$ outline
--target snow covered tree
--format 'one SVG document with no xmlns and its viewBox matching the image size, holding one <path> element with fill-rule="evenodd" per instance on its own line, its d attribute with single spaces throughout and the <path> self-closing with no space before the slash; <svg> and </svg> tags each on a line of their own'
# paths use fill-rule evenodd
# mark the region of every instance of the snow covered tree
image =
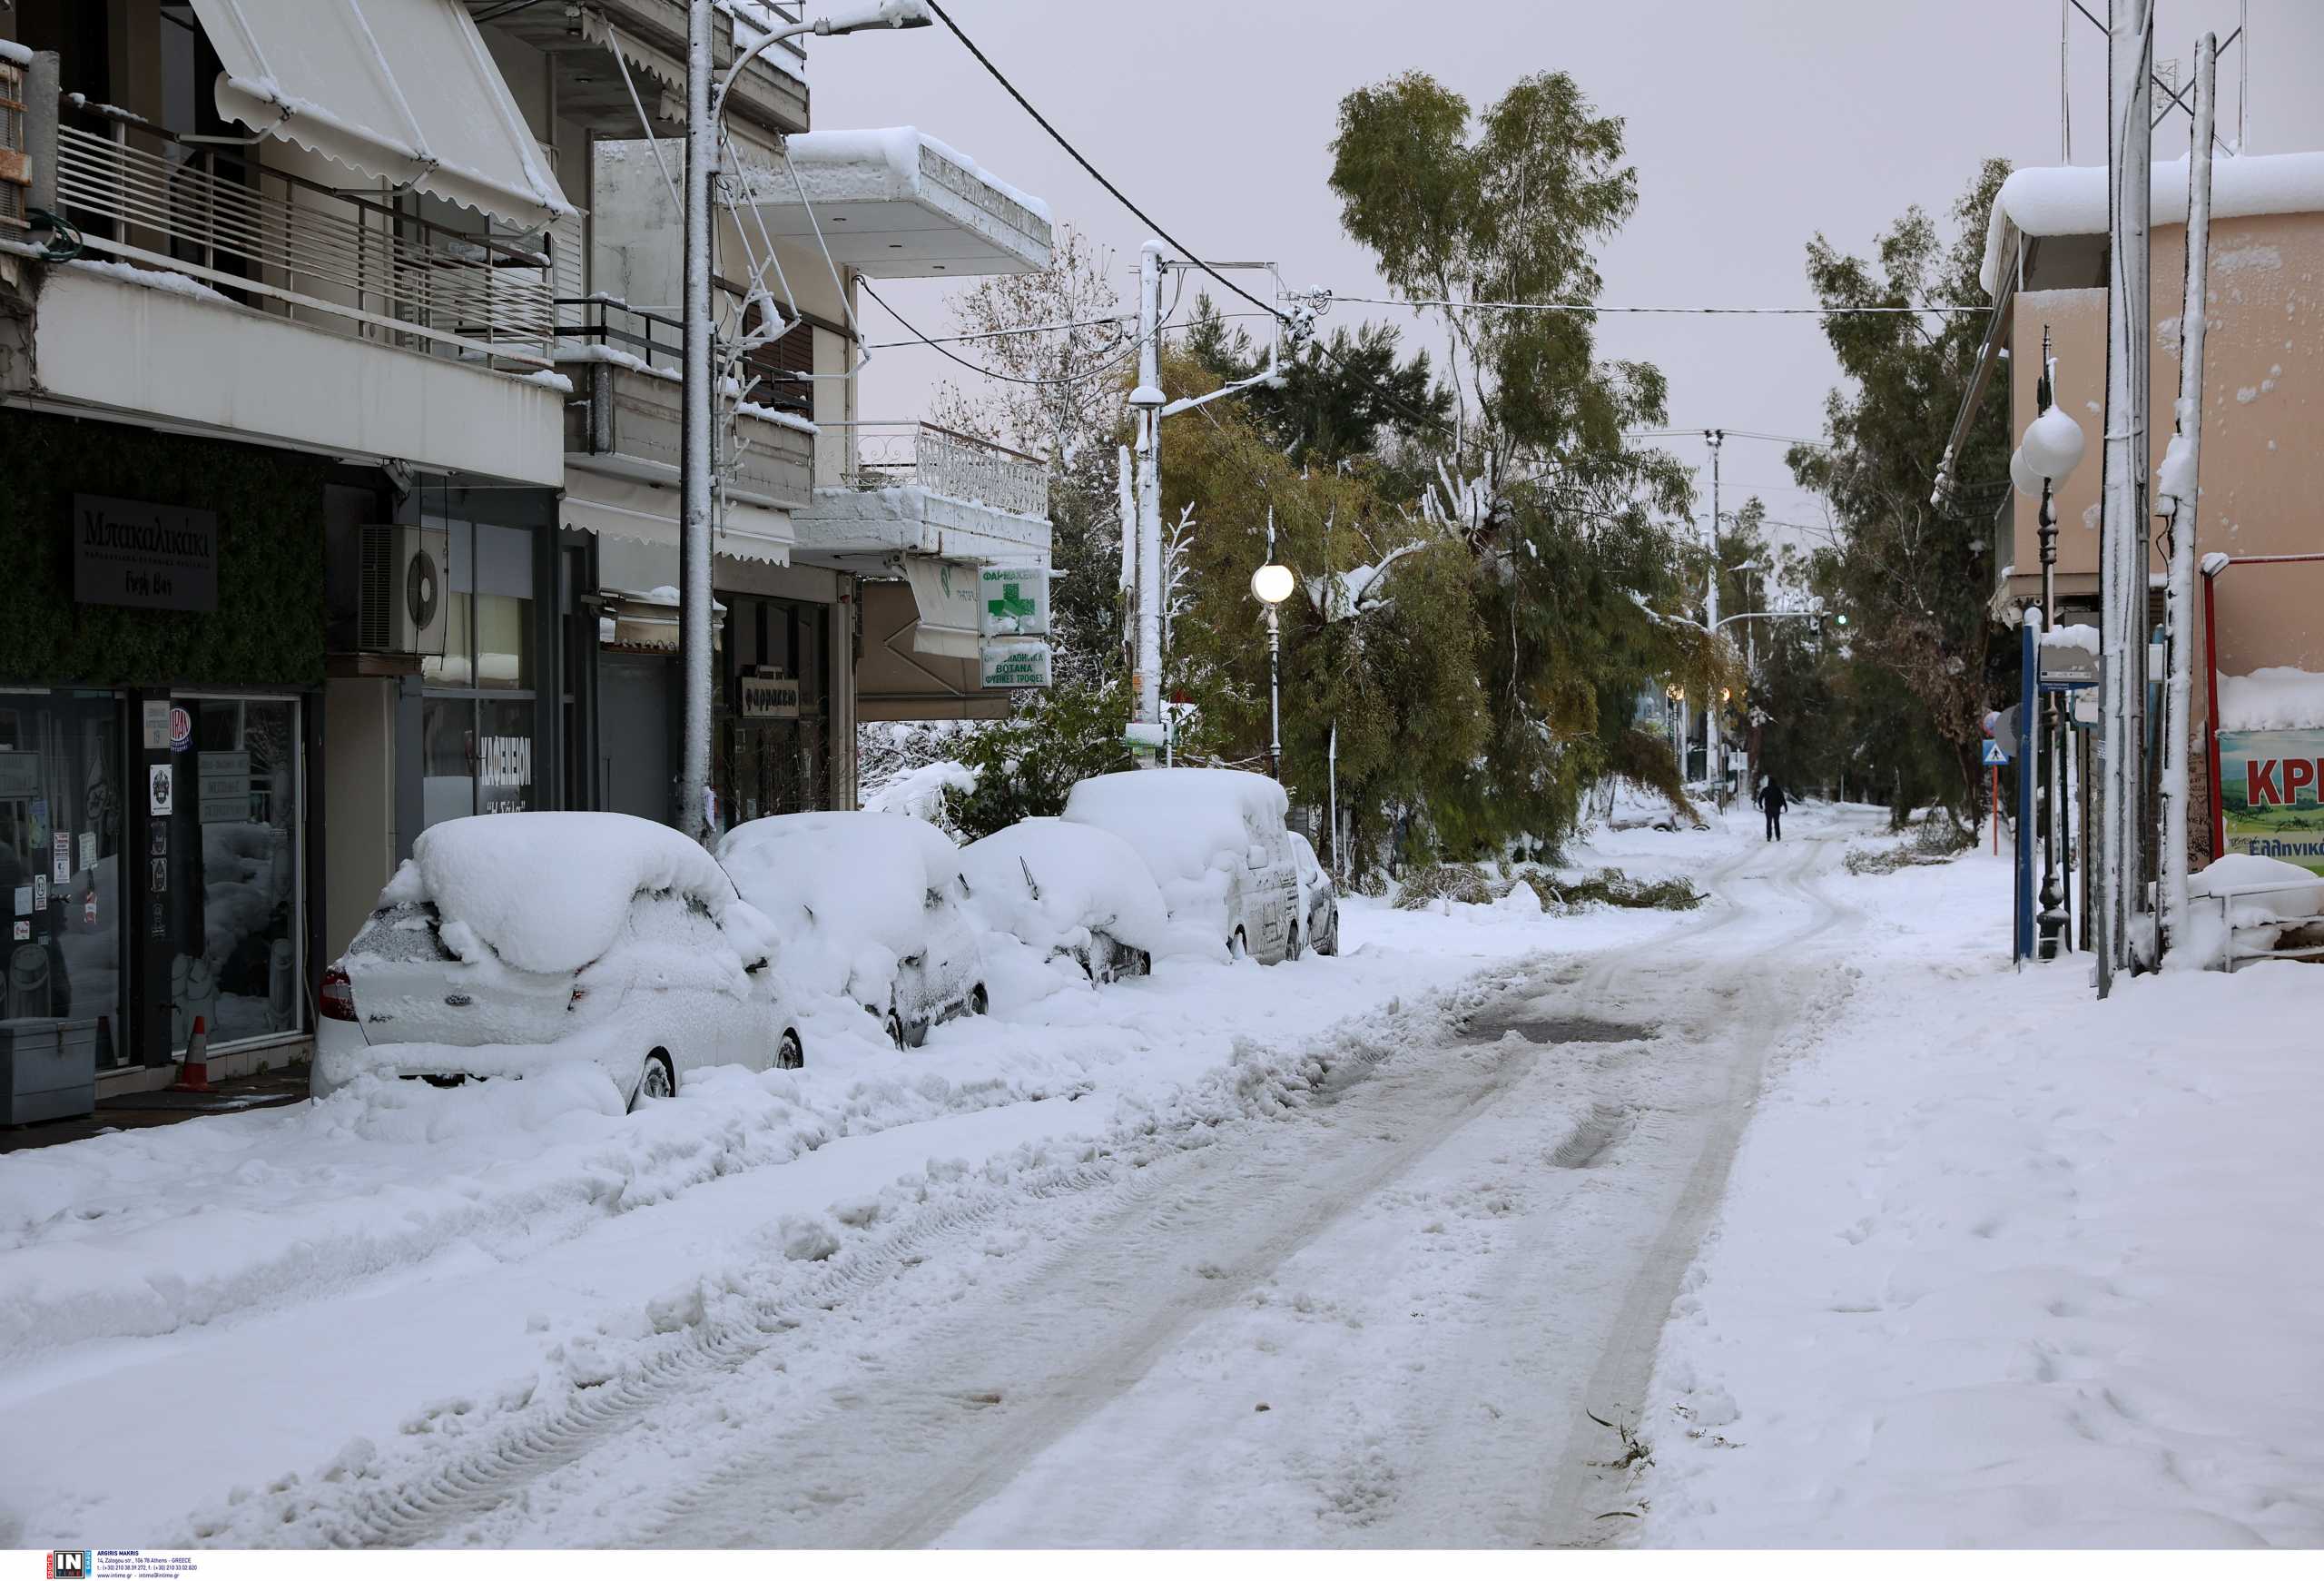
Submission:
<svg viewBox="0 0 2324 1581">
<path fill-rule="evenodd" d="M 1933 503 L 1935 472 L 1985 334 L 1984 314 L 1837 313 L 1823 322 L 1847 383 L 1827 397 L 1827 445 L 1794 447 L 1787 458 L 1797 480 L 1825 495 L 1840 532 L 1819 571 L 1852 619 L 1849 652 L 1886 673 L 1886 684 L 1858 677 L 1849 690 L 1899 704 L 1905 712 L 1881 729 L 1882 762 L 1864 764 L 1865 777 L 1906 805 L 1933 799 L 1963 813 L 1980 803 L 1983 717 L 1998 694 L 2014 695 L 2014 645 L 1992 643 L 1989 599 L 1994 578 L 1994 515 L 2009 490 L 2007 402 L 1986 400 L 1952 465 L 1956 486 Z M 1951 212 L 1958 230 L 1949 241 L 1916 205 L 1879 238 L 1876 261 L 1846 255 L 1819 234 L 1807 247 L 1807 278 L 1827 308 L 1939 303 L 1982 308 L 1987 300 L 1979 281 L 1987 214 L 2008 165 L 1987 161 Z"/>
</svg>

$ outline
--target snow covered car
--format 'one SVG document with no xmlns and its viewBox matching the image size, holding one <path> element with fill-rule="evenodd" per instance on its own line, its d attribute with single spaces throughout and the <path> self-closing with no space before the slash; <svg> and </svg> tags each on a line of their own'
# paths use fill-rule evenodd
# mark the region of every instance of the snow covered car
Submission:
<svg viewBox="0 0 2324 1581">
<path fill-rule="evenodd" d="M 1295 831 L 1289 834 L 1300 885 L 1300 913 L 1305 941 L 1310 942 L 1318 954 L 1329 956 L 1338 954 L 1339 932 L 1339 911 L 1334 880 L 1322 866 L 1309 840 Z"/>
<path fill-rule="evenodd" d="M 959 855 L 972 894 L 971 909 L 991 932 L 1015 937 L 1047 958 L 1069 957 L 1096 983 L 1150 973 L 1153 954 L 1162 947 L 1169 928 L 1166 903 L 1144 861 L 1130 844 L 1103 829 L 1049 817 L 1029 818 L 966 846 Z"/>
<path fill-rule="evenodd" d="M 379 908 L 323 978 L 311 1092 L 320 1099 L 368 1073 L 424 1079 L 438 1084 L 532 1074 L 551 1064 L 583 1060 L 599 1066 L 630 1103 L 674 1093 L 687 1072 L 714 1065 L 799 1068 L 804 1051 L 772 965 L 777 934 L 703 848 L 670 828 L 616 813 L 538 812 L 465 816 L 429 827 L 380 896 Z"/>
<path fill-rule="evenodd" d="M 963 905 L 970 894 L 956 845 L 933 825 L 914 817 L 865 811 L 780 815 L 743 823 L 723 837 L 716 855 L 743 894 L 773 924 L 789 979 L 813 992 L 848 996 L 881 1019 L 888 1034 L 900 1047 L 921 1045 L 933 1026 L 960 1014 L 983 1014 L 989 1004 L 981 945 Z"/>
<path fill-rule="evenodd" d="M 1162 893 L 1171 921 L 1224 944 L 1230 954 L 1268 963 L 1298 957 L 1310 941 L 1299 908 L 1300 894 L 1295 860 L 1285 822 L 1287 801 L 1280 784 L 1265 776 L 1235 769 L 1162 768 L 1108 774 L 1080 781 L 1069 792 L 1063 820 L 1108 831 L 1127 841 L 1145 861 Z"/>
</svg>

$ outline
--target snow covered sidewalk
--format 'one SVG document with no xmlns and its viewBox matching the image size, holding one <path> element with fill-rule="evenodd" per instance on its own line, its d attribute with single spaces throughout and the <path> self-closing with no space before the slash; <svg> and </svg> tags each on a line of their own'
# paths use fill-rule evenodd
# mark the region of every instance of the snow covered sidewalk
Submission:
<svg viewBox="0 0 2324 1581">
<path fill-rule="evenodd" d="M 1955 865 L 1855 880 L 1850 897 L 1871 914 L 1856 967 L 1866 983 L 1816 1050 L 1771 1073 L 1719 1221 L 1673 1313 L 1640 1431 L 1655 1460 L 1642 1483 L 1648 1546 L 2211 1546 L 2324 1544 L 2324 1151 L 2316 1139 L 2324 1099 L 2324 971 L 2288 964 L 2142 979 L 2099 1004 L 2081 963 L 2014 976 L 2006 965 L 2007 865 L 1975 855 Z"/>
</svg>

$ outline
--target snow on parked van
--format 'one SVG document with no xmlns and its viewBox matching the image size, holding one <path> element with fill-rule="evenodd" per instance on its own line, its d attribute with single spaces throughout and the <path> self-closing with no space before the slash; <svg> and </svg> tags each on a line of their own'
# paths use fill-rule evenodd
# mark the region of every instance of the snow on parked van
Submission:
<svg viewBox="0 0 2324 1581">
<path fill-rule="evenodd" d="M 517 1078 L 574 1062 L 597 1065 L 629 1101 L 674 1093 L 687 1071 L 715 1064 L 796 1067 L 804 1056 L 772 964 L 776 932 L 700 846 L 666 826 L 612 813 L 540 812 L 474 815 L 430 826 L 380 896 L 379 908 L 323 980 L 312 1092 L 319 1099 L 367 1075 L 420 1078 L 444 1085 L 473 1078 Z"/>
<path fill-rule="evenodd" d="M 981 948 L 961 905 L 970 894 L 956 846 L 932 825 L 911 816 L 868 812 L 824 812 L 769 816 L 741 824 L 721 840 L 717 857 L 747 899 L 769 917 L 781 941 L 785 969 L 814 993 L 845 995 L 881 1018 L 898 1045 L 919 1045 L 933 1025 L 962 1013 L 982 1014 L 988 1004 Z"/>
<path fill-rule="evenodd" d="M 1246 954 L 1266 963 L 1299 956 L 1308 942 L 1298 920 L 1298 878 L 1285 825 L 1288 801 L 1279 783 L 1256 774 L 1222 769 L 1162 768 L 1103 775 L 1075 785 L 1063 815 L 1065 821 L 1103 829 L 1120 836 L 1139 852 L 1163 894 L 1171 919 L 1222 944 L 1230 954 Z"/>
<path fill-rule="evenodd" d="M 1107 830 L 1053 818 L 1034 816 L 964 847 L 960 857 L 972 894 L 971 908 L 990 931 L 1017 938 L 1046 958 L 1069 957 L 1096 983 L 1149 973 L 1153 955 L 1164 949 L 1170 926 L 1163 895 L 1137 848 Z"/>
</svg>

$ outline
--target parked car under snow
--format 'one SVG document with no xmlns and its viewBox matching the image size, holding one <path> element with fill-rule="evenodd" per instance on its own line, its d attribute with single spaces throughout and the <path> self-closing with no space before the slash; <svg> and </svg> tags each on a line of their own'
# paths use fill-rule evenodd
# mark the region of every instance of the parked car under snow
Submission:
<svg viewBox="0 0 2324 1581">
<path fill-rule="evenodd" d="M 1309 840 L 1295 831 L 1289 834 L 1300 889 L 1299 914 L 1303 919 L 1303 936 L 1320 955 L 1336 955 L 1339 943 L 1339 911 L 1335 884 L 1330 874 L 1324 869 Z"/>
<path fill-rule="evenodd" d="M 1172 921 L 1224 944 L 1229 953 L 1270 963 L 1301 955 L 1310 940 L 1299 908 L 1300 886 L 1285 820 L 1288 804 L 1280 784 L 1265 776 L 1233 769 L 1162 768 L 1109 774 L 1081 781 L 1069 792 L 1063 820 L 1111 832 L 1137 850 L 1161 890 Z"/>
<path fill-rule="evenodd" d="M 1105 829 L 1035 816 L 965 846 L 959 855 L 972 894 L 971 910 L 991 932 L 1015 937 L 1047 959 L 1069 958 L 1096 983 L 1147 973 L 1169 931 L 1167 905 L 1145 862 L 1131 845 Z"/>
<path fill-rule="evenodd" d="M 324 973 L 311 1092 L 320 1099 L 369 1073 L 453 1084 L 467 1079 L 517 1078 L 576 1060 L 600 1067 L 629 1102 L 672 1094 L 688 1072 L 712 1065 L 798 1068 L 804 1048 L 790 1015 L 785 983 L 771 970 L 777 933 L 702 847 L 665 826 L 615 813 L 542 812 L 465 816 L 427 829 L 345 954 Z"/>
<path fill-rule="evenodd" d="M 722 839 L 717 856 L 746 899 L 766 915 L 775 929 L 787 977 L 810 991 L 848 996 L 878 1017 L 898 1046 L 920 1045 L 934 1025 L 960 1014 L 983 1014 L 988 1006 L 982 949 L 963 904 L 970 894 L 957 847 L 935 827 L 916 818 L 886 813 L 842 812 L 776 815 L 742 823 Z"/>
</svg>

